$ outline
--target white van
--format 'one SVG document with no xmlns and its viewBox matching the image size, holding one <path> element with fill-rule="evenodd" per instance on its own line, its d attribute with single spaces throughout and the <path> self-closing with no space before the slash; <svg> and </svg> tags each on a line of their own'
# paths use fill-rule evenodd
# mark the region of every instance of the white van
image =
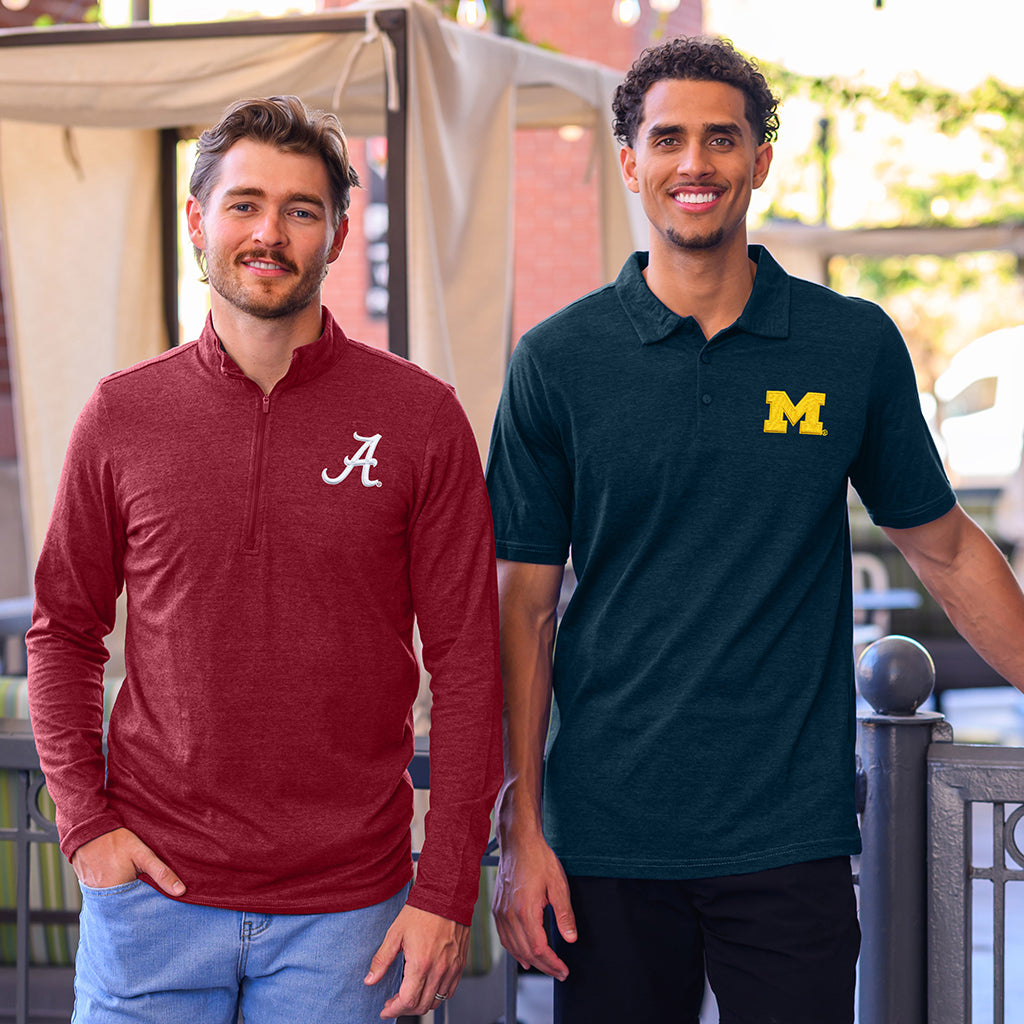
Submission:
<svg viewBox="0 0 1024 1024">
<path fill-rule="evenodd" d="M 971 342 L 953 356 L 948 369 L 937 378 L 934 387 L 936 432 L 954 483 L 957 487 L 1002 487 L 1021 463 L 1024 440 L 1024 324 L 995 331 Z"/>
</svg>

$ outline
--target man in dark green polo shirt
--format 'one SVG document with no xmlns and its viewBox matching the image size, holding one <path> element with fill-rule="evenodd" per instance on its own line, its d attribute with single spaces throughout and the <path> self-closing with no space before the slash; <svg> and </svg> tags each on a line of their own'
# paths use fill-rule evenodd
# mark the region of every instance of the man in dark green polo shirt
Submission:
<svg viewBox="0 0 1024 1024">
<path fill-rule="evenodd" d="M 847 1023 L 853 1020 L 854 969 L 860 940 L 848 857 L 860 850 L 853 791 L 855 718 L 848 485 L 852 482 L 865 504 L 971 643 L 1007 678 L 1024 688 L 1024 599 L 1002 556 L 958 506 L 920 413 L 911 361 L 896 328 L 879 307 L 788 276 L 765 249 L 747 244 L 745 220 L 751 194 L 769 174 L 777 104 L 758 70 L 721 41 L 676 39 L 641 55 L 617 93 L 614 106 L 624 182 L 639 195 L 650 226 L 650 252 L 632 254 L 615 282 L 577 301 L 526 334 L 514 352 L 494 429 L 488 468 L 499 561 L 506 712 L 506 781 L 498 804 L 502 857 L 495 907 L 502 942 L 521 961 L 556 977 L 557 1024 L 697 1020 L 706 967 L 725 1022 Z M 570 554 L 578 583 L 554 642 L 555 615 L 565 562 Z M 554 707 L 541 813 L 541 766 L 553 689 Z M 551 947 L 541 924 L 548 904 L 558 927 Z"/>
</svg>

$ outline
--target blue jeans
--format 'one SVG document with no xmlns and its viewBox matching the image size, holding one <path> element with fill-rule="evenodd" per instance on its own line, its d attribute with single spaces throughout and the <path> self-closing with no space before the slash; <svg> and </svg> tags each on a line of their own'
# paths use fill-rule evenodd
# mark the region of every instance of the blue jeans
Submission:
<svg viewBox="0 0 1024 1024">
<path fill-rule="evenodd" d="M 82 886 L 81 940 L 76 956 L 74 1024 L 236 1024 L 240 1008 L 246 1024 L 379 1024 L 383 1005 L 400 987 L 403 965 L 400 955 L 385 978 L 372 987 L 363 984 L 372 956 L 406 900 L 408 888 L 379 905 L 343 913 L 297 915 L 248 913 L 182 903 L 169 899 L 143 881 L 138 880 L 104 890 Z"/>
</svg>

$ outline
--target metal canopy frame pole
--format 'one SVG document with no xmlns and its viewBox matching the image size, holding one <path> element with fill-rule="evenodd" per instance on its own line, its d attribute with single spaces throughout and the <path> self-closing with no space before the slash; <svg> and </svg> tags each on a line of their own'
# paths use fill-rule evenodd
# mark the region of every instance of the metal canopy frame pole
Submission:
<svg viewBox="0 0 1024 1024">
<path fill-rule="evenodd" d="M 377 25 L 389 35 L 396 51 L 396 74 L 399 97 L 398 109 L 387 112 L 387 177 L 386 182 L 388 214 L 388 336 L 390 352 L 409 359 L 409 292 L 407 191 L 408 171 L 407 129 L 408 125 L 408 40 L 407 17 L 404 9 L 379 12 L 376 17 Z"/>
<path fill-rule="evenodd" d="M 179 277 L 177 203 L 177 147 L 179 136 L 177 129 L 161 129 L 159 135 L 159 162 L 161 277 L 162 307 L 167 347 L 172 348 L 179 342 Z"/>
</svg>

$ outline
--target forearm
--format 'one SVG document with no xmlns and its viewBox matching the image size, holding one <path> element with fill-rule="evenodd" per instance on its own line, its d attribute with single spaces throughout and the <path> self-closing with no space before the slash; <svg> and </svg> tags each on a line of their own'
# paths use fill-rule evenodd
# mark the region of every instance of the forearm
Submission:
<svg viewBox="0 0 1024 1024">
<path fill-rule="evenodd" d="M 46 613 L 45 593 L 39 596 L 36 619 L 28 638 L 28 695 L 34 738 L 49 793 L 57 806 L 57 821 L 63 853 L 70 858 L 79 846 L 121 825 L 119 817 L 110 811 L 105 793 L 105 761 L 102 742 L 104 689 L 102 665 L 106 652 L 101 655 L 91 649 L 94 645 L 76 637 Z"/>
<path fill-rule="evenodd" d="M 887 534 L 900 549 L 929 592 L 941 606 L 953 625 L 987 663 L 1012 684 L 1024 692 L 1024 595 L 1004 556 L 979 527 L 958 507 L 935 523 L 913 530 L 886 530 Z"/>
<path fill-rule="evenodd" d="M 960 577 L 950 585 L 929 587 L 958 631 L 987 663 L 1020 690 L 1024 691 L 1024 596 L 1005 559 L 993 545 L 979 565 L 973 567 L 971 572 Z"/>
<path fill-rule="evenodd" d="M 105 792 L 105 763 L 102 745 L 104 693 L 104 666 L 109 656 L 104 640 L 114 627 L 118 594 L 122 590 L 125 538 L 115 472 L 110 463 L 111 444 L 105 426 L 106 418 L 98 390 L 75 423 L 52 515 L 34 575 L 35 605 L 32 626 L 28 632 L 28 692 L 34 737 L 49 792 L 57 807 L 57 823 L 64 852 L 69 858 L 79 846 L 120 826 L 121 822 L 108 808 Z"/>
<path fill-rule="evenodd" d="M 500 695 L 496 645 L 491 646 L 490 665 L 481 665 L 466 678 L 457 673 L 434 673 L 431 682 L 434 698 L 431 710 L 430 735 L 430 804 L 416 882 L 409 902 L 422 910 L 466 924 L 470 922 L 478 892 L 480 859 L 490 837 L 492 811 L 501 776 Z"/>
<path fill-rule="evenodd" d="M 492 811 L 502 772 L 500 725 L 501 688 L 498 647 L 498 607 L 491 517 L 475 439 L 455 399 L 449 395 L 438 414 L 428 448 L 410 542 L 411 594 L 422 641 L 423 665 L 430 674 L 430 810 L 426 818 L 425 837 L 410 905 L 435 915 L 469 924 L 479 889 L 480 860 L 490 836 Z"/>
<path fill-rule="evenodd" d="M 503 740 L 505 776 L 498 802 L 498 828 L 503 843 L 512 829 L 521 834 L 540 834 L 543 756 L 549 725 L 552 690 L 552 662 L 558 597 L 563 569 L 555 566 L 530 566 L 517 563 L 499 563 L 499 599 L 501 611 L 501 661 L 504 692 L 503 709 Z"/>
</svg>

